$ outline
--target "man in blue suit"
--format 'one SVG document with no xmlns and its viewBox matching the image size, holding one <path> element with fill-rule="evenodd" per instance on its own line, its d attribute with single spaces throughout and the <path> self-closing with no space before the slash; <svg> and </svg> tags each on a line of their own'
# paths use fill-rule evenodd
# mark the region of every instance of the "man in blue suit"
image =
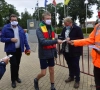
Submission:
<svg viewBox="0 0 100 90">
<path fill-rule="evenodd" d="M 5 44 L 5 51 L 8 56 L 9 54 L 13 55 L 10 59 L 10 65 L 11 75 L 12 87 L 15 88 L 16 86 L 16 81 L 19 83 L 21 83 L 21 79 L 19 77 L 19 69 L 22 53 L 22 51 L 23 53 L 25 49 L 25 51 L 30 52 L 30 48 L 27 41 L 24 31 L 18 24 L 17 17 L 15 14 L 12 14 L 10 17 L 10 23 L 5 25 L 4 26 L 2 30 L 1 41 L 2 42 L 6 43 Z M 24 50 L 24 45 L 26 47 Z"/>
</svg>

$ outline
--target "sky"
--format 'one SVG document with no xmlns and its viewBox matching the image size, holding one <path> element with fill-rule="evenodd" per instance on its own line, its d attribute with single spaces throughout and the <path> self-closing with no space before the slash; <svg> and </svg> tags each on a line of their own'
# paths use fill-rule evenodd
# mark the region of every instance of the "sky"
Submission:
<svg viewBox="0 0 100 90">
<path fill-rule="evenodd" d="M 9 4 L 11 4 L 15 6 L 19 13 L 26 11 L 25 10 L 26 8 L 28 12 L 32 14 L 34 12 L 35 8 L 37 2 L 37 0 L 8 0 L 4 0 Z M 96 19 L 97 13 L 96 6 L 95 4 L 92 8 L 94 15 L 93 13 L 92 18 L 86 20 L 89 21 L 95 21 Z M 44 7 L 44 2 L 45 0 L 38 0 L 38 1 L 39 1 L 39 6 L 40 6 Z M 62 1 L 63 3 L 64 0 L 56 0 L 56 3 L 60 3 Z M 47 4 L 52 3 L 53 0 L 48 0 Z M 78 21 L 78 20 L 77 19 L 77 21 Z"/>
</svg>

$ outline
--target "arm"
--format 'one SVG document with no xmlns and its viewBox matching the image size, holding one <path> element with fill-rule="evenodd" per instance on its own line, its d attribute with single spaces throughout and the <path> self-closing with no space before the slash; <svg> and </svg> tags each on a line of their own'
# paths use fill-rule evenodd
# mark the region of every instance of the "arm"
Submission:
<svg viewBox="0 0 100 90">
<path fill-rule="evenodd" d="M 89 36 L 89 38 L 77 40 L 73 40 L 74 45 L 77 46 L 82 46 L 92 44 L 94 44 L 95 40 L 95 34 L 96 26 Z"/>
<path fill-rule="evenodd" d="M 57 44 L 57 40 L 56 39 L 54 40 L 49 40 L 45 39 L 41 30 L 39 29 L 36 30 L 37 37 L 41 45 L 45 46 L 50 45 Z"/>
<path fill-rule="evenodd" d="M 65 32 L 64 34 L 65 30 L 65 27 L 64 27 L 61 33 L 60 38 L 62 40 L 66 39 L 65 38 Z"/>
<path fill-rule="evenodd" d="M 0 80 L 4 74 L 6 70 L 6 64 L 4 62 L 0 62 Z"/>
<path fill-rule="evenodd" d="M 30 49 L 26 36 L 24 32 L 24 42 L 26 49 L 26 50 L 30 50 Z"/>
<path fill-rule="evenodd" d="M 6 27 L 4 26 L 2 30 L 1 38 L 1 42 L 11 42 L 11 38 L 7 38 L 6 36 L 6 32 L 4 31 L 6 31 Z"/>
</svg>

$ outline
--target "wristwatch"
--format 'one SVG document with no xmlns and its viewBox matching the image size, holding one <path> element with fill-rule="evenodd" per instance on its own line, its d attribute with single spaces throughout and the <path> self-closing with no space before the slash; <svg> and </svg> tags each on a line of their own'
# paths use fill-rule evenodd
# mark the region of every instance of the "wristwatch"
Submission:
<svg viewBox="0 0 100 90">
<path fill-rule="evenodd" d="M 3 64 L 6 62 L 2 61 L 0 62 Z"/>
</svg>

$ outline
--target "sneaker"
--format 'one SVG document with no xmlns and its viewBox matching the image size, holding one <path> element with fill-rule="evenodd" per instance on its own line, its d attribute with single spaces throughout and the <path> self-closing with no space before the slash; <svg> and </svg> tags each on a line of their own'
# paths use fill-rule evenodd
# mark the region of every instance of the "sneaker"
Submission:
<svg viewBox="0 0 100 90">
<path fill-rule="evenodd" d="M 35 77 L 34 82 L 34 86 L 35 90 L 39 90 L 38 81 Z"/>
<path fill-rule="evenodd" d="M 55 88 L 51 88 L 51 90 L 57 90 Z"/>
<path fill-rule="evenodd" d="M 79 82 L 75 82 L 74 84 L 74 88 L 79 88 Z"/>
<path fill-rule="evenodd" d="M 64 81 L 67 83 L 75 80 L 74 79 L 74 78 L 69 77 L 69 78 Z"/>
</svg>

